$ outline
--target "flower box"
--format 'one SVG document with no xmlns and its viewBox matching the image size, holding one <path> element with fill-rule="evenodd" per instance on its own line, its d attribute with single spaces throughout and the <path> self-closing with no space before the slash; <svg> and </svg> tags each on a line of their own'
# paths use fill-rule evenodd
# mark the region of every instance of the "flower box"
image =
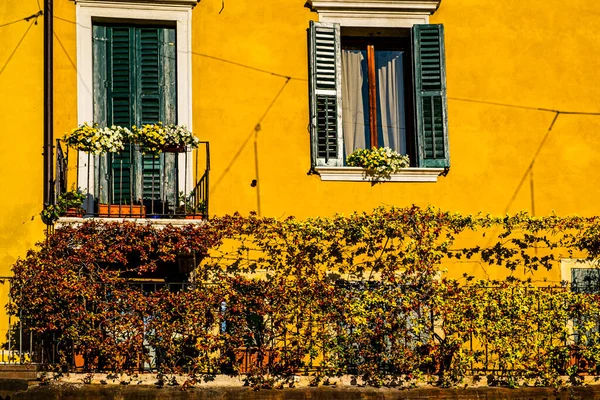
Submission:
<svg viewBox="0 0 600 400">
<path fill-rule="evenodd" d="M 164 146 L 162 149 L 163 152 L 172 153 L 184 153 L 186 150 L 186 146 L 184 145 L 174 146 L 176 145 L 172 145 L 170 146 Z"/>
<path fill-rule="evenodd" d="M 127 205 L 99 204 L 98 211 L 99 217 L 118 217 L 141 218 L 145 218 L 146 214 L 145 205 Z"/>
<path fill-rule="evenodd" d="M 76 217 L 80 218 L 83 217 L 84 213 L 84 211 L 80 208 L 70 207 L 66 209 L 64 216 L 67 217 Z"/>
<path fill-rule="evenodd" d="M 278 351 L 274 349 L 262 349 L 262 357 L 259 357 L 260 349 L 253 347 L 241 347 L 234 350 L 235 362 L 240 373 L 248 373 L 257 368 L 265 368 L 281 361 L 281 359 Z"/>
</svg>

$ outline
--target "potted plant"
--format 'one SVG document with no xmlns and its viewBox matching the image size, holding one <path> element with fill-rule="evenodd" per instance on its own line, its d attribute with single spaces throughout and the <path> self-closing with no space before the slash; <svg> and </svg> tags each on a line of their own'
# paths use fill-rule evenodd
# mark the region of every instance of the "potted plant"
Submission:
<svg viewBox="0 0 600 400">
<path fill-rule="evenodd" d="M 353 153 L 348 156 L 346 161 L 348 166 L 365 168 L 365 176 L 370 178 L 371 180 L 390 179 L 392 174 L 400 171 L 400 170 L 409 166 L 409 156 L 401 154 L 387 147 L 382 148 L 362 149 L 356 149 Z"/>
<path fill-rule="evenodd" d="M 160 122 L 154 124 L 146 124 L 139 127 L 134 125 L 130 129 L 119 126 L 99 127 L 96 123 L 91 124 L 85 123 L 63 136 L 63 140 L 69 147 L 97 155 L 107 153 L 116 153 L 124 150 L 126 144 L 138 144 L 143 153 L 159 153 L 163 151 L 176 152 L 182 152 L 188 148 L 197 148 L 199 144 L 199 139 L 183 125 L 164 125 Z"/>
<path fill-rule="evenodd" d="M 197 148 L 199 144 L 199 139 L 194 136 L 192 132 L 182 125 L 164 125 L 160 122 L 153 124 L 146 124 L 140 127 L 133 126 L 132 128 L 134 141 L 139 144 L 144 153 L 174 152 L 184 152 L 187 147 L 193 148 Z"/>
<path fill-rule="evenodd" d="M 82 206 L 86 196 L 78 190 L 73 189 L 58 196 L 55 204 L 46 204 L 44 208 L 40 213 L 43 222 L 47 225 L 53 225 L 59 218 L 64 216 L 69 217 L 82 217 L 85 211 Z"/>
<path fill-rule="evenodd" d="M 91 153 L 97 155 L 105 153 L 115 153 L 124 150 L 124 144 L 130 142 L 134 135 L 129 129 L 118 126 L 114 126 L 101 128 L 96 124 L 89 125 L 88 123 L 84 123 L 77 128 L 68 133 L 63 136 L 63 141 L 70 147 L 82 151 Z"/>
<path fill-rule="evenodd" d="M 116 217 L 139 218 L 146 218 L 146 206 L 139 204 L 98 204 L 98 217 Z"/>
<path fill-rule="evenodd" d="M 40 213 L 40 216 L 44 224 L 49 225 L 53 225 L 60 217 L 60 212 L 57 206 L 55 205 L 50 204 L 46 204 L 44 208 Z"/>
<path fill-rule="evenodd" d="M 85 199 L 85 195 L 81 191 L 72 189 L 58 196 L 56 205 L 58 208 L 61 216 L 74 217 L 82 217 L 85 211 L 82 206 Z"/>
<path fill-rule="evenodd" d="M 176 210 L 178 215 L 185 215 L 185 219 L 203 219 L 203 216 L 206 212 L 206 202 L 203 200 L 195 201 L 194 190 L 186 197 L 183 192 L 180 192 L 179 199 L 179 205 Z"/>
</svg>

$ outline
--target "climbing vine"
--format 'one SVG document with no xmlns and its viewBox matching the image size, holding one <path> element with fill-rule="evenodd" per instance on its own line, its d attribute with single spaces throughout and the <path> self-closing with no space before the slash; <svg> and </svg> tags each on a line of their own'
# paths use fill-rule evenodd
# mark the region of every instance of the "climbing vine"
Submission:
<svg viewBox="0 0 600 400">
<path fill-rule="evenodd" d="M 315 384 L 347 373 L 370 385 L 411 385 L 422 379 L 446 386 L 459 384 L 467 375 L 485 375 L 490 383 L 512 386 L 523 384 L 562 385 L 566 374 L 576 383 L 583 372 L 595 374 L 600 361 L 600 298 L 591 290 L 576 291 L 558 282 L 533 282 L 536 269 L 557 269 L 562 258 L 597 259 L 600 248 L 600 220 L 595 217 L 533 217 L 524 213 L 503 217 L 462 215 L 413 206 L 408 208 L 380 208 L 368 213 L 302 220 L 288 218 L 284 220 L 235 215 L 216 218 L 205 224 L 163 228 L 124 222 L 91 222 L 59 228 L 14 265 L 9 312 L 20 316 L 24 326 L 59 356 L 58 365 L 73 366 L 75 355 L 84 359 L 84 370 L 132 371 L 146 369 L 168 374 L 183 373 L 194 379 L 221 373 L 244 374 L 249 383 L 261 388 L 293 382 L 293 375 L 310 374 Z M 466 265 L 492 272 L 503 280 L 477 280 L 454 272 Z"/>
</svg>

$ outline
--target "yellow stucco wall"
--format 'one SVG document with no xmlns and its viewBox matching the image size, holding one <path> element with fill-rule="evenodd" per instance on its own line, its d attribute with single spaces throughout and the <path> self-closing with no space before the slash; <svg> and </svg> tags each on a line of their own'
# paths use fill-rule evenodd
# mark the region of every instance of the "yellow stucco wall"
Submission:
<svg viewBox="0 0 600 400">
<path fill-rule="evenodd" d="M 0 202 L 0 276 L 11 275 L 10 268 L 17 258 L 25 255 L 26 251 L 43 238 L 44 225 L 40 221 L 39 214 L 43 201 L 42 185 L 43 119 L 43 25 L 41 17 L 36 25 L 33 20 L 27 22 L 22 19 L 36 13 L 39 9 L 35 1 L 27 2 L 7 1 L 0 2 L 0 127 L 0 161 L 1 165 L 0 182 L 1 191 Z M 4 305 L 8 298 L 8 284 L 1 284 L 0 289 L 0 305 Z M 8 321 L 4 318 L 0 318 L 0 342 L 4 340 Z M 4 310 L 2 306 L 0 313 L 4 316 Z"/>
<path fill-rule="evenodd" d="M 211 193 L 211 210 L 218 214 L 235 211 L 246 212 L 260 208 L 262 215 L 279 216 L 292 214 L 301 217 L 371 209 L 379 205 L 433 204 L 442 208 L 467 213 L 482 211 L 497 214 L 527 210 L 541 216 L 554 210 L 559 214 L 597 214 L 599 206 L 593 200 L 600 192 L 593 176 L 600 163 L 594 155 L 600 139 L 596 133 L 600 125 L 598 116 L 560 115 L 548 137 L 544 138 L 555 115 L 549 112 L 461 101 L 465 99 L 570 111 L 600 111 L 596 103 L 597 93 L 593 83 L 598 74 L 600 60 L 594 55 L 599 48 L 595 26 L 595 14 L 589 2 L 536 1 L 522 2 L 493 2 L 445 0 L 430 22 L 445 24 L 450 128 L 451 170 L 449 175 L 432 184 L 387 183 L 373 186 L 367 183 L 323 182 L 316 176 L 307 176 L 309 157 L 306 40 L 307 20 L 318 18 L 315 14 L 288 0 L 257 3 L 228 2 L 220 16 L 221 0 L 205 0 L 194 9 L 194 48 L 200 53 L 294 77 L 285 87 L 262 122 L 255 150 L 253 129 L 284 84 L 286 79 L 200 56 L 194 57 L 194 127 L 197 134 L 211 142 L 213 162 Z M 255 156 L 258 160 L 259 189 L 249 186 L 255 177 Z M 532 174 L 527 170 L 535 156 Z"/>
<path fill-rule="evenodd" d="M 541 216 L 551 213 L 591 215 L 600 213 L 600 187 L 596 182 L 600 161 L 595 154 L 600 145 L 600 116 L 560 114 L 551 131 L 547 132 L 556 114 L 536 108 L 589 112 L 599 112 L 597 81 L 600 76 L 600 33 L 595 29 L 600 6 L 588 0 L 540 0 L 518 1 L 444 0 L 430 22 L 445 24 L 451 168 L 449 175 L 433 183 L 387 183 L 374 185 L 364 182 L 323 182 L 317 175 L 308 175 L 310 160 L 306 29 L 310 20 L 319 17 L 304 7 L 304 1 L 288 0 L 242 1 L 202 0 L 192 11 L 193 129 L 201 139 L 210 141 L 212 163 L 210 193 L 210 214 L 259 211 L 261 215 L 279 217 L 291 215 L 302 217 L 370 210 L 380 205 L 432 205 L 455 212 L 502 214 L 525 210 Z M 42 81 L 43 27 L 41 18 L 37 26 L 23 21 L 0 28 L 0 88 L 0 114 L 3 130 L 0 152 L 5 171 L 0 178 L 5 195 L 0 198 L 2 208 L 0 274 L 7 274 L 13 261 L 42 236 L 43 227 L 37 217 L 42 201 Z M 75 4 L 69 0 L 55 0 L 55 132 L 59 136 L 77 124 L 77 69 Z M 6 0 L 0 3 L 0 25 L 22 18 L 38 11 L 36 1 Z M 462 265 L 456 270 L 477 271 L 477 267 Z M 258 179 L 258 187 L 250 187 L 252 179 Z"/>
<path fill-rule="evenodd" d="M 365 182 L 322 182 L 318 176 L 308 176 L 309 160 L 306 35 L 308 21 L 318 16 L 301 7 L 301 3 L 286 0 L 257 3 L 227 1 L 221 13 L 221 0 L 204 0 L 194 10 L 194 49 L 201 53 L 294 78 L 285 85 L 286 79 L 201 56 L 194 57 L 194 127 L 197 134 L 211 142 L 213 166 L 211 192 L 211 211 L 217 214 L 256 211 L 269 216 L 295 215 L 300 217 L 369 210 L 380 205 L 432 205 L 457 212 L 502 214 L 525 210 L 537 215 L 598 214 L 600 207 L 594 199 L 600 194 L 596 179 L 600 162 L 594 154 L 600 143 L 600 116 L 561 114 L 548 132 L 556 113 L 535 109 L 542 108 L 564 111 L 598 112 L 598 92 L 593 83 L 599 76 L 600 59 L 596 56 L 600 43 L 595 27 L 600 7 L 585 1 L 517 1 L 495 2 L 444 0 L 439 10 L 431 18 L 431 22 L 445 24 L 451 167 L 449 175 L 434 183 L 386 183 L 373 186 Z M 480 265 L 461 263 L 448 266 L 453 276 L 467 272 L 483 276 Z M 507 272 L 492 269 L 487 276 L 494 278 L 502 276 Z M 252 188 L 249 182 L 257 177 L 257 164 L 259 187 Z M 557 270 L 547 275 L 550 279 L 561 280 Z M 257 135 L 252 131 L 259 120 L 262 126 Z"/>
</svg>

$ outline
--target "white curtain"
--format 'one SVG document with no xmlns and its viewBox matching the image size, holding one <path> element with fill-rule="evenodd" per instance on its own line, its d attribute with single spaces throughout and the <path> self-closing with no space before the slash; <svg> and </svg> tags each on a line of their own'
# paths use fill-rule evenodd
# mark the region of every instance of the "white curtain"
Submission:
<svg viewBox="0 0 600 400">
<path fill-rule="evenodd" d="M 344 142 L 345 158 L 354 151 L 354 149 L 367 147 L 368 125 L 369 116 L 368 115 L 368 93 L 366 63 L 366 51 L 356 50 L 342 50 L 342 123 Z"/>
<path fill-rule="evenodd" d="M 404 101 L 403 62 L 403 53 L 399 51 L 375 51 L 375 57 L 378 83 L 377 87 L 378 95 L 378 107 L 379 145 L 392 148 L 402 154 L 407 154 L 406 143 L 405 106 Z"/>
<path fill-rule="evenodd" d="M 403 53 L 399 51 L 375 51 L 375 57 L 377 80 L 378 113 L 377 117 L 378 131 L 378 143 L 380 147 L 389 147 L 403 154 L 407 154 L 406 143 L 406 133 L 403 72 Z M 342 122 L 345 156 L 349 155 L 357 148 L 370 148 L 367 71 L 366 50 L 342 50 Z"/>
</svg>

